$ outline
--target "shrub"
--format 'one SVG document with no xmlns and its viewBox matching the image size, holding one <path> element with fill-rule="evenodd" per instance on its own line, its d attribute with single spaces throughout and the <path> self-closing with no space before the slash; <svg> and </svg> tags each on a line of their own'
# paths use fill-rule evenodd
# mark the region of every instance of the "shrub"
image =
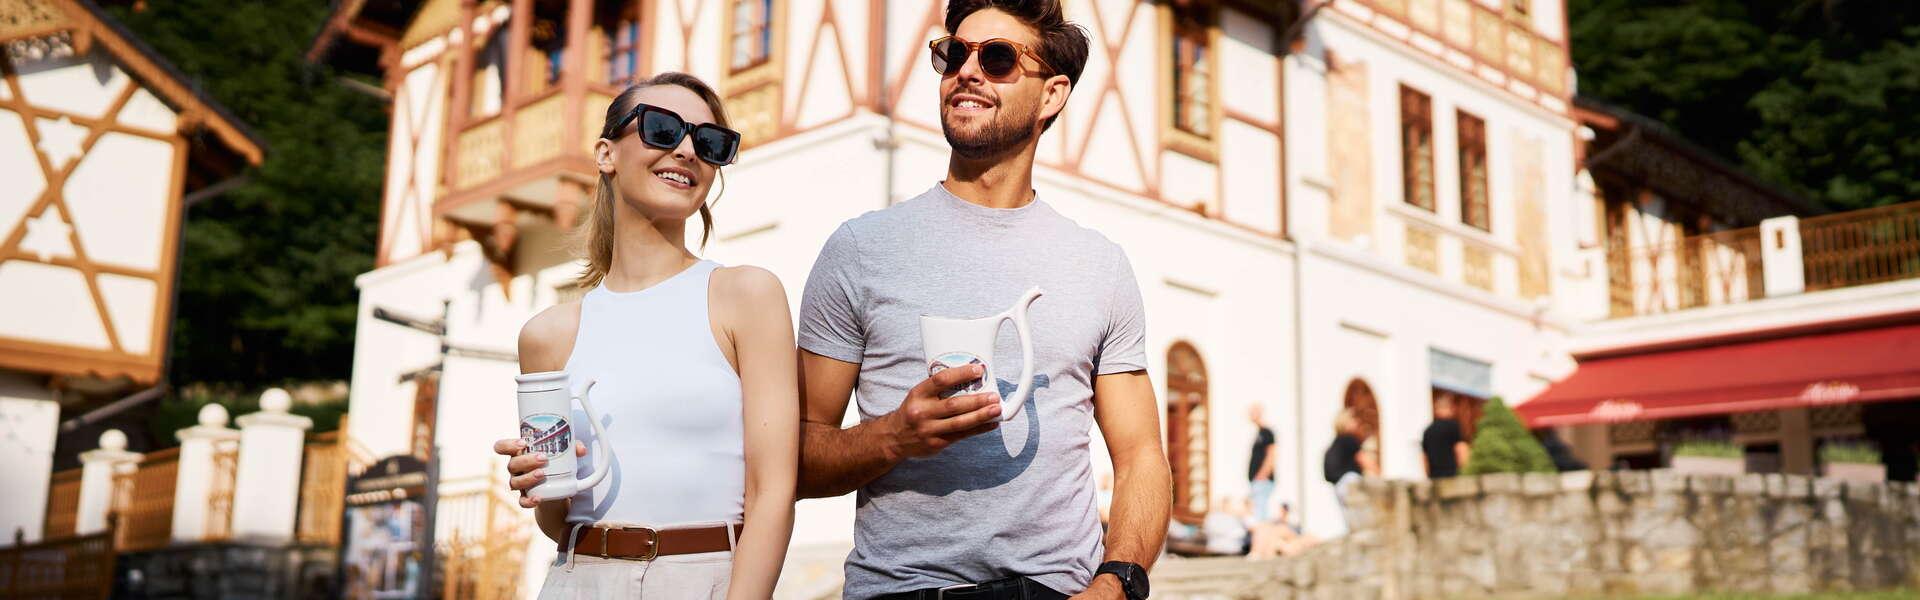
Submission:
<svg viewBox="0 0 1920 600">
<path fill-rule="evenodd" d="M 1828 443 L 1821 446 L 1819 453 L 1821 461 L 1827 463 L 1881 464 L 1882 457 L 1879 451 L 1871 445 L 1860 443 Z"/>
<path fill-rule="evenodd" d="M 1497 473 L 1556 472 L 1553 462 L 1545 450 L 1498 396 L 1486 401 L 1482 415 L 1477 423 L 1470 456 L 1463 473 L 1470 475 Z"/>
<path fill-rule="evenodd" d="M 1673 449 L 1673 456 L 1686 456 L 1716 458 L 1744 458 L 1744 448 L 1725 440 L 1703 439 L 1692 439 L 1679 442 Z"/>
</svg>

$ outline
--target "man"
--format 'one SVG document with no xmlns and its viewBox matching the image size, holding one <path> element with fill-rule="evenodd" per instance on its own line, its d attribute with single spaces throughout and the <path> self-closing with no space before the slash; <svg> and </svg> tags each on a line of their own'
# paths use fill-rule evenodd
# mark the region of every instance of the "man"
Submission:
<svg viewBox="0 0 1920 600">
<path fill-rule="evenodd" d="M 1421 444 L 1423 451 L 1423 463 L 1430 479 L 1436 479 L 1457 476 L 1467 462 L 1471 452 L 1469 443 L 1464 439 L 1462 427 L 1456 419 L 1456 406 L 1459 399 L 1454 393 L 1441 391 L 1435 394 L 1432 407 L 1433 420 L 1423 433 Z"/>
<path fill-rule="evenodd" d="M 952 149 L 947 177 L 920 196 L 844 223 L 825 244 L 805 288 L 799 330 L 805 408 L 800 489 L 801 497 L 827 497 L 857 491 L 855 546 L 847 560 L 844 593 L 847 598 L 1143 598 L 1147 572 L 1163 544 L 1171 502 L 1171 475 L 1159 443 L 1158 409 L 1145 367 L 1143 303 L 1128 260 L 1117 245 L 1057 214 L 1032 188 L 1032 165 L 1040 136 L 1064 107 L 1089 52 L 1084 30 L 1065 21 L 1057 0 L 953 0 L 946 11 L 948 37 L 935 44 L 943 131 Z M 1035 375 L 1031 394 L 1013 419 L 1002 424 L 1000 398 L 1020 382 L 1000 380 L 974 394 L 942 396 L 983 376 L 979 364 L 946 369 L 929 377 L 919 327 L 921 315 L 969 318 L 1000 313 L 1034 285 L 1045 292 L 1028 310 Z M 1102 540 L 1088 447 L 1096 423 L 1111 455 L 1116 480 L 1109 533 Z M 856 384 L 862 424 L 839 428 Z M 1003 357 L 1022 355 L 1011 332 L 1003 332 L 994 354 Z M 1019 372 L 1003 359 L 995 373 Z"/>
<path fill-rule="evenodd" d="M 1258 429 L 1253 442 L 1249 462 L 1249 476 L 1253 517 L 1260 523 L 1268 522 L 1272 495 L 1275 489 L 1275 468 L 1277 464 L 1274 432 L 1266 424 L 1263 417 L 1262 405 L 1255 403 L 1249 409 L 1249 419 Z"/>
</svg>

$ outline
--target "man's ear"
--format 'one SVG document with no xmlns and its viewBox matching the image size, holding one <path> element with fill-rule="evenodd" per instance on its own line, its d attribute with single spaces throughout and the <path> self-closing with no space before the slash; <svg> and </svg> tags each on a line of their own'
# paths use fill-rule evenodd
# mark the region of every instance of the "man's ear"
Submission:
<svg viewBox="0 0 1920 600">
<path fill-rule="evenodd" d="M 1039 123 L 1044 123 L 1049 119 L 1057 115 L 1063 111 L 1072 88 L 1072 81 L 1064 75 L 1054 75 L 1043 82 L 1045 87 L 1042 106 L 1038 117 Z"/>
<path fill-rule="evenodd" d="M 603 175 L 613 175 L 615 171 L 615 166 L 617 159 L 617 151 L 609 140 L 602 138 L 596 141 L 594 148 L 594 157 L 598 171 Z"/>
</svg>

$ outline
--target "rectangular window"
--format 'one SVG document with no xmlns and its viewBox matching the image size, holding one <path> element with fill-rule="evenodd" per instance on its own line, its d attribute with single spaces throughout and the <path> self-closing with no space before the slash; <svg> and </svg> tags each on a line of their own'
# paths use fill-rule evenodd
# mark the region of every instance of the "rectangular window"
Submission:
<svg viewBox="0 0 1920 600">
<path fill-rule="evenodd" d="M 623 16 L 613 27 L 608 58 L 607 83 L 616 86 L 623 86 L 638 74 L 639 62 L 639 21 L 631 16 Z"/>
<path fill-rule="evenodd" d="M 1204 137 L 1211 137 L 1212 111 L 1210 57 L 1209 19 L 1203 5 L 1193 3 L 1174 7 L 1171 81 L 1173 85 L 1173 122 L 1181 131 Z"/>
<path fill-rule="evenodd" d="M 1457 113 L 1458 155 L 1461 205 L 1461 220 L 1464 224 L 1485 231 L 1490 231 L 1490 226 L 1487 155 L 1485 139 L 1485 126 L 1482 120 L 1464 112 Z"/>
<path fill-rule="evenodd" d="M 1400 97 L 1402 142 L 1403 198 L 1406 203 L 1430 211 L 1435 211 L 1434 156 L 1432 129 L 1431 99 L 1426 95 L 1402 85 Z"/>
<path fill-rule="evenodd" d="M 731 0 L 732 28 L 729 41 L 731 54 L 730 70 L 737 72 L 768 62 L 771 46 L 771 24 L 772 0 Z"/>
</svg>

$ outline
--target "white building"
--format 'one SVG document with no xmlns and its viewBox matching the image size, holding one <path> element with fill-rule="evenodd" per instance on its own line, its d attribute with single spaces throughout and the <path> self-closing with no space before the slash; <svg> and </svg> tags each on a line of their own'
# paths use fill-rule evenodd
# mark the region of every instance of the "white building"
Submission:
<svg viewBox="0 0 1920 600">
<path fill-rule="evenodd" d="M 1435 389 L 1525 399 L 1573 367 L 1563 350 L 1573 319 L 1604 303 L 1578 268 L 1577 227 L 1592 211 L 1575 183 L 1575 130 L 1562 3 L 1476 0 L 1341 0 L 1305 10 L 1294 2 L 1070 0 L 1067 14 L 1091 33 L 1092 56 L 1060 122 L 1043 136 L 1035 184 L 1041 197 L 1127 248 L 1147 303 L 1151 377 L 1162 385 L 1180 521 L 1196 522 L 1215 500 L 1247 494 L 1248 405 L 1262 403 L 1279 438 L 1281 493 L 1315 533 L 1339 530 L 1330 488 L 1321 482 L 1320 455 L 1347 390 L 1365 384 L 1386 476 L 1421 477 L 1416 443 Z M 361 300 L 348 435 L 376 456 L 410 451 L 427 439 L 439 450 L 446 494 L 485 489 L 503 468 L 488 444 L 513 434 L 512 362 L 489 352 L 452 353 L 438 374 L 416 371 L 441 361 L 436 338 L 371 317 L 376 307 L 446 321 L 447 336 L 456 346 L 510 353 L 523 320 L 565 297 L 575 268 L 559 247 L 594 179 L 586 153 L 617 81 L 664 70 L 684 70 L 716 83 L 750 145 L 728 175 L 708 258 L 769 267 L 796 297 L 820 245 L 839 222 L 928 189 L 943 175 L 946 159 L 926 42 L 939 35 L 943 3 L 936 1 L 782 0 L 572 2 L 429 0 L 371 7 L 344 2 L 315 46 L 314 58 L 381 74 L 392 97 L 393 133 L 377 269 L 358 278 Z M 850 499 L 802 502 L 794 555 L 824 560 L 795 569 L 791 580 L 834 579 L 850 532 Z"/>
</svg>

